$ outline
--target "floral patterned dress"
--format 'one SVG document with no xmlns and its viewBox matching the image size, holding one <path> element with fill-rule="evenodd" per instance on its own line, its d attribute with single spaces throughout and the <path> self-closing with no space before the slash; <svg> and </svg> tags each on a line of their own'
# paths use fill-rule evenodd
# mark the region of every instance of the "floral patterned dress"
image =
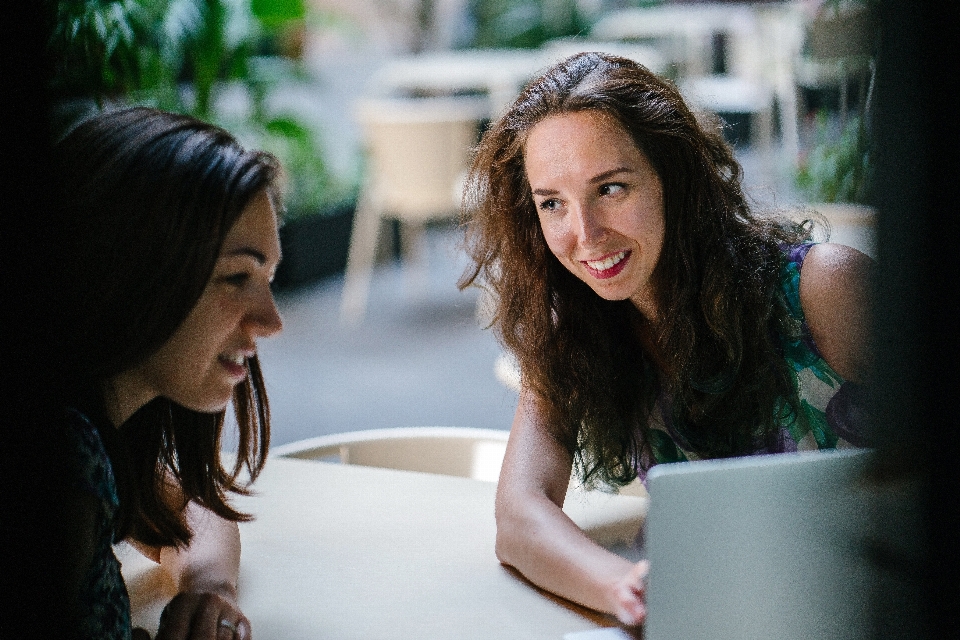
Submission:
<svg viewBox="0 0 960 640">
<path fill-rule="evenodd" d="M 80 590 L 80 601 L 82 628 L 80 637 L 101 640 L 129 640 L 131 636 L 130 605 L 127 591 L 120 571 L 120 567 L 112 548 L 115 515 L 119 505 L 115 480 L 110 462 L 96 428 L 88 417 L 76 409 L 68 409 L 66 413 L 66 431 L 75 449 L 77 463 L 74 476 L 70 480 L 79 492 L 92 496 L 97 507 L 93 545 L 92 561 Z"/>
<path fill-rule="evenodd" d="M 844 380 L 823 358 L 813 340 L 800 303 L 799 284 L 803 261 L 813 243 L 784 247 L 785 258 L 780 277 L 780 286 L 792 317 L 801 324 L 801 337 L 795 341 L 781 336 L 781 348 L 785 359 L 795 372 L 795 383 L 804 419 L 790 421 L 783 425 L 774 443 L 758 447 L 753 454 L 774 453 L 865 446 L 862 426 L 865 420 L 862 389 L 851 381 Z M 683 447 L 683 438 L 673 430 L 667 398 L 661 396 L 655 408 L 649 438 L 655 463 L 680 462 L 700 459 L 697 454 Z M 645 469 L 640 469 L 641 477 L 645 476 Z"/>
</svg>

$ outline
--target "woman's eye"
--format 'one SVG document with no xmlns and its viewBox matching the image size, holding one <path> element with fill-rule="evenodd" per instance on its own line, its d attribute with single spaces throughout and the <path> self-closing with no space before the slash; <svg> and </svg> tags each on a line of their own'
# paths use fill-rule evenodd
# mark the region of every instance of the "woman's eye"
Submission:
<svg viewBox="0 0 960 640">
<path fill-rule="evenodd" d="M 618 183 L 611 183 L 602 185 L 599 190 L 600 195 L 611 195 L 616 194 L 621 192 L 625 189 L 625 185 Z"/>
<path fill-rule="evenodd" d="M 250 275 L 246 273 L 237 273 L 229 275 L 223 277 L 223 281 L 229 284 L 240 287 L 244 285 L 249 281 Z"/>
<path fill-rule="evenodd" d="M 544 211 L 553 211 L 559 208 L 560 204 L 558 200 L 554 199 L 548 199 L 540 202 L 539 208 Z"/>
</svg>

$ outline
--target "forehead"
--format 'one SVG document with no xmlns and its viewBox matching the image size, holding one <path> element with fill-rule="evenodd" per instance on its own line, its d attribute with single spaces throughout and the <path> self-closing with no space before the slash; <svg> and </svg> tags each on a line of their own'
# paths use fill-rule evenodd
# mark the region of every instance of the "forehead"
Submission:
<svg viewBox="0 0 960 640">
<path fill-rule="evenodd" d="M 624 127 L 610 115 L 596 111 L 579 111 L 547 117 L 532 127 L 525 141 L 523 152 L 524 164 L 529 178 L 542 177 L 573 171 L 605 171 L 616 165 L 623 165 L 632 169 L 647 164 L 646 159 Z"/>
<path fill-rule="evenodd" d="M 273 204 L 271 200 L 265 191 L 260 191 L 247 205 L 228 233 L 225 239 L 222 253 L 226 254 L 236 249 L 249 246 L 257 249 L 265 255 L 279 252 L 279 242 L 277 226 L 277 218 Z"/>
</svg>

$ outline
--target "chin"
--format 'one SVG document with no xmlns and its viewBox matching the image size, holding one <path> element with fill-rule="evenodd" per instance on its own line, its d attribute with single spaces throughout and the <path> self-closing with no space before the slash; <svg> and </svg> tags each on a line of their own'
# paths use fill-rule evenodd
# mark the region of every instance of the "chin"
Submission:
<svg viewBox="0 0 960 640">
<path fill-rule="evenodd" d="M 603 288 L 591 287 L 592 290 L 601 298 L 607 301 L 622 301 L 630 298 L 630 294 L 626 292 Z"/>
<path fill-rule="evenodd" d="M 214 398 L 193 399 L 191 402 L 181 402 L 180 404 L 193 411 L 201 413 L 215 414 L 223 412 L 231 402 L 233 398 L 232 390 L 230 394 L 224 397 L 219 396 Z"/>
</svg>

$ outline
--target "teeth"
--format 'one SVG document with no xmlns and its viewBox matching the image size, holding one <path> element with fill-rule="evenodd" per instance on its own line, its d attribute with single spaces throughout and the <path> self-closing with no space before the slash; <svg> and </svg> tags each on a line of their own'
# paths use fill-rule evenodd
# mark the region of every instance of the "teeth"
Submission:
<svg viewBox="0 0 960 640">
<path fill-rule="evenodd" d="M 617 254 L 600 261 L 586 261 L 586 264 L 591 268 L 598 271 L 604 271 L 609 269 L 623 260 L 628 251 L 624 250 Z"/>
<path fill-rule="evenodd" d="M 245 363 L 246 358 L 241 354 L 237 354 L 232 356 L 225 356 L 225 359 L 232 363 L 236 364 L 242 367 Z"/>
</svg>

